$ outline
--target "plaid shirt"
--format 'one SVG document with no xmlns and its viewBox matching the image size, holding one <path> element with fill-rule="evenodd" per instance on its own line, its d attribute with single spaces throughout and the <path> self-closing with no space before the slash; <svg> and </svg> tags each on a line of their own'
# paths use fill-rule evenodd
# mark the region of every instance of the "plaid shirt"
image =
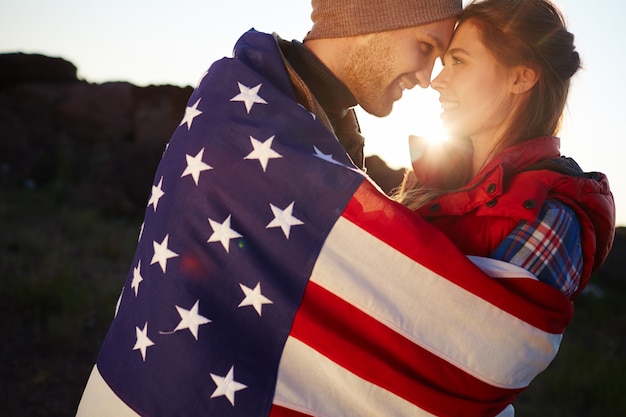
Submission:
<svg viewBox="0 0 626 417">
<path fill-rule="evenodd" d="M 521 222 L 500 244 L 489 257 L 512 263 L 526 269 L 535 274 L 539 280 L 555 287 L 569 297 L 573 295 L 577 289 L 580 281 L 582 268 L 582 249 L 580 237 L 580 225 L 573 210 L 564 204 L 554 200 L 547 200 L 543 206 L 537 219 L 532 222 Z"/>
</svg>

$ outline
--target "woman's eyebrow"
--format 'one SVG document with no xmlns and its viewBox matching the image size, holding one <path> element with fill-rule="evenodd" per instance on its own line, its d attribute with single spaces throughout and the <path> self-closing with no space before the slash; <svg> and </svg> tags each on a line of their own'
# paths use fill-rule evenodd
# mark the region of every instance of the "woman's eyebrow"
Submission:
<svg viewBox="0 0 626 417">
<path fill-rule="evenodd" d="M 453 48 L 446 51 L 445 55 L 464 55 L 471 56 L 465 49 L 461 48 Z"/>
</svg>

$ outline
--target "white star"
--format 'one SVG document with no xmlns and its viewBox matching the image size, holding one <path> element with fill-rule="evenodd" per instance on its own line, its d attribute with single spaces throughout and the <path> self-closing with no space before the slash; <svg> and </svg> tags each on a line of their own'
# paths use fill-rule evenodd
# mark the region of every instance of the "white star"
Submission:
<svg viewBox="0 0 626 417">
<path fill-rule="evenodd" d="M 238 233 L 230 228 L 231 215 L 229 215 L 222 224 L 209 218 L 208 220 L 213 230 L 213 234 L 209 238 L 207 242 L 221 242 L 225 250 L 229 253 L 229 242 L 231 238 L 243 237 Z"/>
<path fill-rule="evenodd" d="M 133 277 L 132 281 L 131 286 L 135 291 L 135 295 L 137 298 L 138 293 L 139 285 L 143 280 L 143 279 L 140 272 L 141 264 L 141 260 L 139 260 L 137 267 L 133 269 Z"/>
<path fill-rule="evenodd" d="M 187 154 L 186 157 L 187 166 L 183 173 L 182 172 L 181 178 L 187 175 L 191 175 L 196 185 L 198 185 L 200 173 L 207 170 L 213 169 L 212 167 L 202 161 L 203 155 L 205 148 L 202 148 L 198 154 L 194 157 Z"/>
<path fill-rule="evenodd" d="M 269 159 L 282 158 L 282 155 L 271 149 L 272 143 L 275 136 L 269 137 L 265 142 L 261 142 L 251 136 L 250 137 L 251 143 L 254 149 L 251 153 L 247 155 L 244 159 L 257 159 L 260 163 L 264 172 L 265 172 Z"/>
<path fill-rule="evenodd" d="M 316 118 L 316 117 L 315 113 L 308 111 L 309 110 L 305 108 L 302 104 L 298 103 L 298 107 L 299 106 L 306 111 L 309 112 L 309 113 L 313 119 L 314 121 Z"/>
<path fill-rule="evenodd" d="M 227 375 L 223 377 L 211 373 L 210 375 L 217 387 L 210 397 L 213 398 L 221 396 L 225 396 L 230 402 L 234 407 L 235 403 L 235 392 L 247 388 L 247 386 L 234 380 L 234 366 L 231 367 Z"/>
<path fill-rule="evenodd" d="M 234 97 L 229 100 L 232 101 L 240 101 L 244 102 L 248 114 L 250 113 L 251 109 L 255 103 L 266 104 L 268 103 L 258 95 L 258 93 L 262 85 L 263 84 L 258 84 L 256 87 L 250 88 L 238 82 L 240 93 Z"/>
<path fill-rule="evenodd" d="M 145 361 L 147 348 L 156 344 L 148 338 L 147 332 L 147 328 L 148 322 L 146 322 L 143 329 L 139 329 L 139 327 L 136 327 L 136 335 L 137 339 L 133 350 L 140 350 L 144 363 Z"/>
<path fill-rule="evenodd" d="M 154 254 L 151 261 L 150 266 L 158 262 L 161 267 L 163 272 L 165 273 L 168 259 L 179 256 L 179 255 L 168 248 L 169 233 L 160 244 L 155 241 L 153 241 Z"/>
<path fill-rule="evenodd" d="M 212 321 L 198 313 L 199 303 L 199 299 L 190 310 L 187 310 L 178 306 L 176 308 L 181 318 L 181 320 L 177 326 L 174 331 L 180 330 L 189 329 L 192 334 L 197 341 L 198 339 L 198 329 L 200 325 L 206 324 Z"/>
<path fill-rule="evenodd" d="M 275 217 L 266 227 L 267 228 L 281 227 L 282 230 L 286 237 L 289 238 L 290 230 L 291 226 L 300 225 L 304 224 L 303 222 L 296 218 L 292 216 L 293 208 L 295 202 L 292 202 L 289 206 L 282 210 L 275 206 L 270 203 L 270 207 Z"/>
<path fill-rule="evenodd" d="M 161 197 L 163 197 L 165 193 L 163 192 L 162 187 L 163 177 L 161 177 L 159 182 L 156 186 L 152 185 L 152 190 L 148 205 L 148 207 L 152 204 L 154 208 L 154 212 L 156 212 L 158 203 Z"/>
<path fill-rule="evenodd" d="M 114 314 L 114 318 L 117 316 L 121 303 L 124 291 L 124 287 L 122 287 L 122 290 L 118 298 L 116 305 Z"/>
<path fill-rule="evenodd" d="M 138 243 L 141 240 L 143 233 L 145 225 L 145 220 L 144 221 L 141 225 L 139 234 L 138 239 Z"/>
<path fill-rule="evenodd" d="M 203 113 L 197 108 L 201 100 L 202 99 L 198 99 L 193 106 L 189 107 L 189 106 L 186 107 L 184 116 L 179 126 L 182 126 L 183 124 L 187 124 L 187 127 L 189 131 L 190 129 L 193 121 L 195 117 L 196 117 Z"/>
<path fill-rule="evenodd" d="M 344 165 L 334 159 L 332 155 L 333 154 L 325 154 L 320 150 L 318 148 L 314 146 L 315 153 L 314 156 L 331 163 L 339 165 Z"/>
<path fill-rule="evenodd" d="M 262 304 L 274 304 L 271 300 L 261 294 L 260 281 L 254 289 L 250 289 L 250 288 L 240 283 L 240 286 L 245 295 L 245 297 L 237 307 L 249 306 L 253 306 L 259 315 L 260 317 L 262 314 Z"/>
</svg>

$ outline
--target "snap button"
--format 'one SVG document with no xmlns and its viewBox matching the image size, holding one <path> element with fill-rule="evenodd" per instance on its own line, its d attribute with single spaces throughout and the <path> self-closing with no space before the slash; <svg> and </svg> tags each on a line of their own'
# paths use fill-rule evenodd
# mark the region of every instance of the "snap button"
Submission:
<svg viewBox="0 0 626 417">
<path fill-rule="evenodd" d="M 496 184 L 492 183 L 490 184 L 489 184 L 486 190 L 488 194 L 493 194 L 496 190 L 497 187 Z"/>
<path fill-rule="evenodd" d="M 495 206 L 496 206 L 497 202 L 497 199 L 493 199 L 493 200 L 488 201 L 486 204 L 487 207 L 491 208 Z"/>
<path fill-rule="evenodd" d="M 532 209 L 536 207 L 536 202 L 533 200 L 529 199 L 529 200 L 524 201 L 523 206 L 527 209 Z"/>
<path fill-rule="evenodd" d="M 429 209 L 432 212 L 438 212 L 440 209 L 441 208 L 439 204 L 435 203 L 430 206 Z"/>
</svg>

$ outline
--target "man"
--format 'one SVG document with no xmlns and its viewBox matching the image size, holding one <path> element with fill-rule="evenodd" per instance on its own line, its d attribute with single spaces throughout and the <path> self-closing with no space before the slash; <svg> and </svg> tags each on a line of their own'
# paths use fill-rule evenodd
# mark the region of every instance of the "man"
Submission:
<svg viewBox="0 0 626 417">
<path fill-rule="evenodd" d="M 386 115 L 405 88 L 428 85 L 434 60 L 447 47 L 460 0 L 358 2 L 354 1 L 313 0 L 313 27 L 303 44 L 252 31 L 243 35 L 235 47 L 233 57 L 215 62 L 198 85 L 157 169 L 136 252 L 112 322 L 77 412 L 79 416 L 267 416 L 510 415 L 512 399 L 553 359 L 572 306 L 565 300 L 535 302 L 546 294 L 526 272 L 507 265 L 495 268 L 483 259 L 480 270 L 434 228 L 382 194 L 363 172 L 362 140 L 352 108 L 358 103 L 374 115 Z M 515 276 L 524 282 L 526 298 L 513 293 L 490 276 Z"/>
<path fill-rule="evenodd" d="M 388 115 L 391 111 L 393 102 L 400 98 L 404 89 L 412 89 L 416 84 L 424 88 L 428 87 L 434 62 L 446 49 L 454 28 L 455 17 L 461 10 L 461 1 L 428 1 L 338 2 L 313 0 L 312 19 L 314 23 L 303 44 L 297 41 L 289 42 L 279 40 L 279 44 L 289 66 L 293 67 L 306 86 L 302 92 L 306 99 L 300 99 L 303 104 L 313 111 L 316 100 L 321 106 L 338 138 L 358 167 L 363 167 L 363 140 L 359 132 L 353 108 L 358 104 L 367 112 L 379 117 Z"/>
</svg>

